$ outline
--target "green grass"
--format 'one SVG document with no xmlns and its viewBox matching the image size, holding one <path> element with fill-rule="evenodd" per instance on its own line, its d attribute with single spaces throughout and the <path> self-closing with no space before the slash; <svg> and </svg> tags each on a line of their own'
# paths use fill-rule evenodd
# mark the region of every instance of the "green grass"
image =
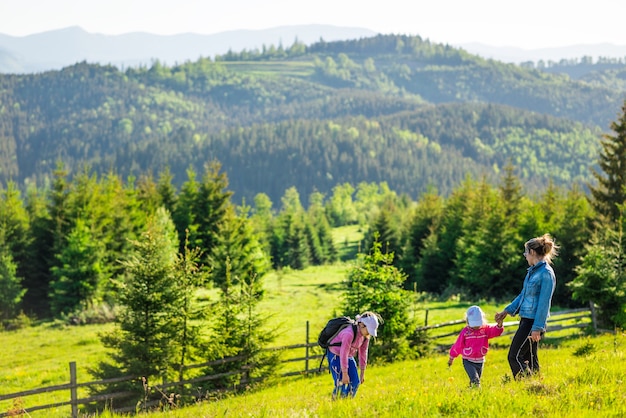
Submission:
<svg viewBox="0 0 626 418">
<path fill-rule="evenodd" d="M 0 387 L 3 394 L 20 392 L 27 390 L 69 383 L 69 362 L 76 362 L 78 382 L 93 381 L 89 368 L 94 367 L 106 354 L 106 350 L 101 345 L 98 333 L 110 329 L 113 325 L 60 326 L 47 323 L 16 331 L 0 332 L 0 347 L 2 347 L 2 356 L 0 362 Z M 31 395 L 22 400 L 28 405 L 41 405 L 68 400 L 68 391 Z M 32 416 L 66 416 L 69 408 L 65 408 L 57 415 L 52 411 L 42 411 Z M 13 401 L 0 401 L 0 411 L 4 412 L 13 405 Z M 87 396 L 85 389 L 79 389 L 79 396 Z"/>
<path fill-rule="evenodd" d="M 541 354 L 545 380 L 503 385 L 500 380 L 507 373 L 506 348 L 511 337 L 507 336 L 494 340 L 485 371 L 483 390 L 479 391 L 466 391 L 466 378 L 459 361 L 449 372 L 445 366 L 447 357 L 442 353 L 427 359 L 384 366 L 372 365 L 368 370 L 366 383 L 354 401 L 331 402 L 329 398 L 331 383 L 328 374 L 307 378 L 276 379 L 274 386 L 241 396 L 233 396 L 221 401 L 156 416 L 268 416 L 347 416 L 353 414 L 376 416 L 463 415 L 465 404 L 477 400 L 479 408 L 485 408 L 487 416 L 496 416 L 497 411 L 508 411 L 506 415 L 519 416 L 529 413 L 542 416 L 559 416 L 558 412 L 573 412 L 569 405 L 556 410 L 555 402 L 572 402 L 586 412 L 591 402 L 601 402 L 600 416 L 608 408 L 613 408 L 625 391 L 615 392 L 623 387 L 624 365 L 624 338 L 607 336 L 591 339 L 556 338 L 549 335 Z M 1 393 L 11 393 L 48 386 L 69 383 L 69 362 L 76 361 L 79 382 L 94 380 L 88 371 L 107 355 L 97 335 L 113 325 L 95 325 L 75 327 L 42 324 L 27 329 L 0 333 L 0 343 L 3 349 L 0 371 Z M 305 343 L 307 322 L 309 322 L 309 341 L 315 341 L 319 331 L 326 321 L 337 314 L 341 314 L 341 284 L 352 264 L 347 262 L 329 266 L 309 268 L 303 271 L 285 270 L 271 273 L 264 278 L 265 297 L 259 306 L 259 311 L 269 316 L 268 326 L 277 330 L 276 346 Z M 428 324 L 434 324 L 460 319 L 471 302 L 419 302 L 416 294 L 411 306 L 414 319 L 420 325 L 424 324 L 428 308 Z M 66 391 L 23 398 L 25 405 L 37 405 L 66 401 L 68 396 Z M 56 410 L 33 412 L 31 417 L 66 417 L 70 407 L 63 407 Z M 505 305 L 480 300 L 480 305 L 490 318 Z M 598 374 L 605 369 L 612 380 L 610 385 Z M 11 401 L 2 401 L 0 411 L 6 411 L 11 405 Z M 358 230 L 344 230 L 345 236 L 359 236 Z M 575 393 L 568 399 L 565 388 L 571 388 Z M 500 410 L 492 402 L 508 408 Z"/>
<path fill-rule="evenodd" d="M 470 389 L 461 362 L 457 360 L 449 370 L 445 354 L 423 359 L 367 368 L 366 379 L 354 400 L 331 401 L 332 380 L 328 374 L 280 381 L 276 385 L 249 393 L 178 410 L 150 414 L 152 418 L 169 417 L 331 417 L 416 417 L 420 416 L 514 417 L 532 416 L 547 417 L 626 417 L 626 393 L 623 389 L 626 373 L 625 348 L 626 340 L 624 334 L 567 340 L 551 348 L 541 348 L 540 359 L 542 366 L 542 376 L 519 382 L 511 381 L 505 349 L 494 349 L 488 354 L 480 389 Z M 579 348 L 590 344 L 592 348 L 587 355 L 577 355 Z"/>
<path fill-rule="evenodd" d="M 34 388 L 68 382 L 69 376 L 69 362 L 73 361 L 77 362 L 77 373 L 82 381 L 89 375 L 87 369 L 101 359 L 105 352 L 97 333 L 111 328 L 111 325 L 66 326 L 53 326 L 49 323 L 16 331 L 4 332 L 0 333 L 0 345 L 2 349 L 2 364 L 0 368 L 0 385 L 3 393 L 11 393 Z"/>
<path fill-rule="evenodd" d="M 364 233 L 360 226 L 356 225 L 350 225 L 341 227 L 333 228 L 333 240 L 339 256 L 339 259 L 344 261 L 349 260 L 354 260 L 359 252 L 363 252 L 363 250 L 360 246 L 364 236 Z"/>
<path fill-rule="evenodd" d="M 315 341 L 319 331 L 326 321 L 336 314 L 336 309 L 340 304 L 340 284 L 347 274 L 350 264 L 336 264 L 331 267 L 312 267 L 302 271 L 292 271 L 273 272 L 264 278 L 264 286 L 266 290 L 266 296 L 259 306 L 259 310 L 269 316 L 269 327 L 276 329 L 279 334 L 275 344 L 278 346 L 304 343 L 306 338 L 306 325 L 308 320 L 310 332 L 310 341 Z"/>
<path fill-rule="evenodd" d="M 233 71 L 255 75 L 269 75 L 273 76 L 284 75 L 295 77 L 308 77 L 314 73 L 313 61 L 290 61 L 286 62 L 264 61 L 253 61 L 245 62 L 234 61 L 232 62 L 221 62 L 224 66 Z"/>
</svg>

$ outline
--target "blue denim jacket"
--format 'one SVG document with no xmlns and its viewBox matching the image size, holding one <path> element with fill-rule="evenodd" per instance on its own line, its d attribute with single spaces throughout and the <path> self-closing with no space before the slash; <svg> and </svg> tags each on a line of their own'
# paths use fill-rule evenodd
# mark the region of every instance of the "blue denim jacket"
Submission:
<svg viewBox="0 0 626 418">
<path fill-rule="evenodd" d="M 551 305 L 552 296 L 556 286 L 556 279 L 555 274 L 551 266 L 543 260 L 528 268 L 521 293 L 505 308 L 505 311 L 511 315 L 519 314 L 520 318 L 534 319 L 532 331 L 545 331 Z"/>
</svg>

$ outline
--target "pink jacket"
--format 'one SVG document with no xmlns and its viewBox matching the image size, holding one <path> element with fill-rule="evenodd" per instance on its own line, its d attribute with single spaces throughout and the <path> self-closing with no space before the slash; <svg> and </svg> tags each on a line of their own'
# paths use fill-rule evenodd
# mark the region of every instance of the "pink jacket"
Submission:
<svg viewBox="0 0 626 418">
<path fill-rule="evenodd" d="M 358 357 L 360 369 L 363 370 L 366 368 L 367 362 L 369 339 L 364 337 L 357 329 L 356 334 L 357 332 L 356 340 L 354 337 L 353 326 L 348 326 L 339 332 L 339 334 L 329 343 L 341 343 L 341 346 L 330 346 L 328 351 L 340 356 L 340 364 L 343 371 L 348 369 L 348 357 L 354 357 L 358 350 Z"/>
<path fill-rule="evenodd" d="M 488 340 L 495 337 L 500 336 L 503 332 L 504 328 L 490 325 L 484 325 L 476 330 L 467 326 L 461 331 L 456 341 L 450 350 L 450 358 L 455 358 L 460 355 L 465 359 L 475 362 L 484 362 L 489 348 Z"/>
</svg>

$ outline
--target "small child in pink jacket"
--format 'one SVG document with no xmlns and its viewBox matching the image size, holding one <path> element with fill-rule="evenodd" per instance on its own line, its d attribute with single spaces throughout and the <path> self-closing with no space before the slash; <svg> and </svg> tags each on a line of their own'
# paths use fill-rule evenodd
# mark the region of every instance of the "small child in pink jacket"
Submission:
<svg viewBox="0 0 626 418">
<path fill-rule="evenodd" d="M 496 326 L 491 325 L 487 325 L 484 312 L 476 305 L 469 307 L 466 313 L 466 319 L 467 325 L 460 333 L 456 341 L 450 350 L 448 366 L 451 366 L 455 358 L 460 355 L 462 356 L 464 368 L 470 380 L 470 387 L 479 387 L 486 355 L 489 349 L 488 340 L 495 337 L 500 336 L 503 332 L 503 327 L 502 322 L 498 322 Z"/>
</svg>

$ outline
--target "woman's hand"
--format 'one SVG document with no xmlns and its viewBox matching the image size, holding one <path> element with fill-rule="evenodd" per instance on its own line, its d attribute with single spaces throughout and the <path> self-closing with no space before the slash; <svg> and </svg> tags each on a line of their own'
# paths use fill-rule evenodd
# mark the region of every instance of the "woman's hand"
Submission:
<svg viewBox="0 0 626 418">
<path fill-rule="evenodd" d="M 498 324 L 502 324 L 503 320 L 505 319 L 508 314 L 508 312 L 506 311 L 501 311 L 503 312 L 496 313 L 495 316 L 495 320 Z"/>
<path fill-rule="evenodd" d="M 529 337 L 532 341 L 536 342 L 540 341 L 541 337 L 541 332 L 539 331 L 532 331 L 530 337 Z"/>
</svg>

